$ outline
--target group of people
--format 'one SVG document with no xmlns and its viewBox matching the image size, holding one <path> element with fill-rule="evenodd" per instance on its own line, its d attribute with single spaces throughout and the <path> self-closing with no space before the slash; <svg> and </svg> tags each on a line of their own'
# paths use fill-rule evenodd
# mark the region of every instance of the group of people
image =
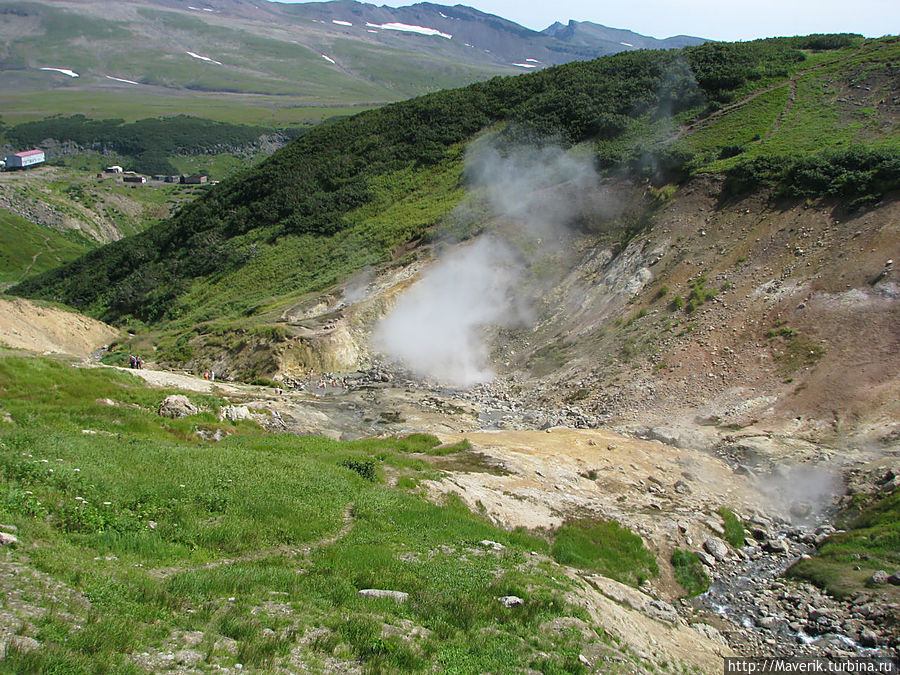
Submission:
<svg viewBox="0 0 900 675">
<path fill-rule="evenodd" d="M 215 381 L 215 372 L 211 370 L 208 370 L 203 373 L 204 379 L 211 381 Z"/>
<path fill-rule="evenodd" d="M 135 369 L 133 368 L 142 369 L 144 365 L 143 359 L 139 356 L 133 355 L 129 355 L 130 368 Z"/>
<path fill-rule="evenodd" d="M 319 389 L 326 389 L 329 385 L 335 388 L 349 389 L 349 383 L 346 377 L 340 379 L 335 375 L 329 373 L 319 379 L 316 386 Z"/>
</svg>

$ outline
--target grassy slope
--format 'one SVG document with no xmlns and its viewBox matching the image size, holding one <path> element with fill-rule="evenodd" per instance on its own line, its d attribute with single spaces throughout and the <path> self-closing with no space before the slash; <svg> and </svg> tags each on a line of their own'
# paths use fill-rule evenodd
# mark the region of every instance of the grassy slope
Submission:
<svg viewBox="0 0 900 675">
<path fill-rule="evenodd" d="M 63 234 L 55 230 L 37 225 L 4 209 L 0 209 L 0 289 L 74 259 L 82 254 L 89 248 L 89 244 L 83 237 Z"/>
<path fill-rule="evenodd" d="M 36 171 L 7 176 L 4 182 L 5 194 L 15 203 L 46 205 L 61 217 L 69 219 L 71 225 L 78 224 L 85 234 L 82 251 L 89 249 L 91 238 L 101 239 L 95 219 L 103 221 L 123 236 L 137 233 L 167 217 L 181 205 L 195 196 L 193 189 L 173 184 L 155 183 L 132 187 L 107 176 L 101 180 L 96 179 L 97 174 L 115 158 L 89 154 L 71 156 L 59 162 L 60 166 L 48 166 Z M 227 160 L 220 165 L 227 169 Z M 57 266 L 48 264 L 44 269 Z"/>
<path fill-rule="evenodd" d="M 573 634 L 539 631 L 544 620 L 581 613 L 561 600 L 566 585 L 557 569 L 528 552 L 549 550 L 547 542 L 526 534 L 498 530 L 454 501 L 434 506 L 415 489 L 419 479 L 436 475 L 426 462 L 409 456 L 408 451 L 427 452 L 437 441 L 426 436 L 340 443 L 321 438 L 262 433 L 253 423 L 219 423 L 214 413 L 223 402 L 211 396 L 191 395 L 207 411 L 195 417 L 169 420 L 154 413 L 166 392 L 147 388 L 124 372 L 73 368 L 65 363 L 4 353 L 0 357 L 3 411 L 13 422 L 0 422 L 0 522 L 18 526 L 19 550 L 3 555 L 39 569 L 68 586 L 72 592 L 55 591 L 52 611 L 32 620 L 27 631 L 44 645 L 36 654 L 8 653 L 0 672 L 136 672 L 128 653 L 158 649 L 186 631 L 203 631 L 200 653 L 206 664 L 270 666 L 285 659 L 307 631 L 316 630 L 319 638 L 307 640 L 296 658 L 313 665 L 356 659 L 375 670 L 428 671 L 437 662 L 448 672 L 497 672 L 529 666 L 547 672 L 579 671 Z M 361 598 L 356 590 L 372 587 L 409 591 L 407 603 Z M 404 620 L 429 630 L 408 641 L 382 634 L 382 624 L 403 625 Z M 459 554 L 484 539 L 502 542 L 507 548 L 494 555 Z M 347 466 L 346 460 L 375 467 L 376 481 L 369 481 Z M 494 597 L 512 594 L 526 599 L 522 608 L 506 610 Z M 219 443 L 200 440 L 195 431 L 223 429 L 229 436 Z M 51 602 L 46 592 L 34 591 L 29 601 L 39 607 Z M 223 637 L 237 641 L 230 650 L 222 646 Z M 388 487 L 386 475 L 397 477 L 397 487 Z M 27 573 L 16 584 L 30 589 Z"/>
<path fill-rule="evenodd" d="M 10 9 L 32 13 L 27 20 L 14 14 L 7 17 L 11 24 L 23 26 L 9 46 L 0 103 L 7 119 L 20 120 L 76 111 L 104 116 L 116 114 L 130 119 L 152 111 L 156 114 L 191 113 L 228 121 L 275 123 L 317 121 L 346 106 L 379 104 L 512 72 L 515 68 L 481 63 L 460 45 L 420 43 L 415 50 L 345 39 L 298 24 L 282 26 L 216 17 L 151 8 L 126 8 L 113 19 L 92 16 L 90 7 L 72 11 L 36 3 L 12 2 Z M 37 69 L 46 66 L 70 68 L 81 75 L 78 79 Z M 187 55 L 186 49 L 213 58 L 221 64 L 205 62 Z M 136 85 L 109 80 L 106 75 L 140 82 Z M 322 57 L 323 52 L 339 63 L 331 64 Z M 331 110 L 319 112 L 319 106 L 328 106 Z M 31 23 L 38 27 L 31 35 Z"/>
<path fill-rule="evenodd" d="M 876 111 L 881 101 L 890 96 L 890 81 L 885 66 L 900 58 L 900 40 L 872 41 L 863 46 L 834 54 L 822 53 L 810 55 L 794 76 L 795 92 L 790 82 L 775 82 L 776 87 L 731 110 L 711 124 L 701 127 L 681 140 L 677 146 L 694 154 L 697 170 L 715 172 L 726 171 L 742 160 L 775 155 L 793 155 L 818 152 L 825 148 L 836 150 L 859 146 L 900 151 L 900 136 L 881 126 L 885 120 Z M 863 79 L 876 73 L 878 85 L 870 90 L 849 87 L 848 81 Z M 718 160 L 719 151 L 726 146 L 740 146 L 744 152 L 732 158 Z"/>
<path fill-rule="evenodd" d="M 280 97 L 276 100 L 265 102 L 247 98 L 200 92 L 177 94 L 142 93 L 135 88 L 121 89 L 116 88 L 109 91 L 89 92 L 64 89 L 56 89 L 38 94 L 33 91 L 4 91 L 0 97 L 3 107 L 3 119 L 10 124 L 42 119 L 55 114 L 67 114 L 74 110 L 93 118 L 121 118 L 129 122 L 149 117 L 160 117 L 184 114 L 225 122 L 276 127 L 300 124 L 313 124 L 332 117 L 353 114 L 375 106 L 371 104 L 349 105 L 317 104 L 291 97 Z"/>
</svg>

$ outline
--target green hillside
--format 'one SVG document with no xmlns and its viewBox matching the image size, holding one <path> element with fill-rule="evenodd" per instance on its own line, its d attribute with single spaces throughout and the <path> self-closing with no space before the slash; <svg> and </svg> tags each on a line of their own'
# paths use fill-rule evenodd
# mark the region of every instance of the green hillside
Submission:
<svg viewBox="0 0 900 675">
<path fill-rule="evenodd" d="M 727 171 L 729 189 L 735 192 L 759 185 L 773 185 L 789 196 L 836 194 L 857 202 L 875 199 L 898 185 L 900 137 L 881 102 L 891 81 L 890 67 L 900 56 L 897 38 L 866 41 L 850 36 L 813 36 L 731 44 L 711 43 L 678 51 L 636 51 L 511 78 L 500 78 L 391 105 L 318 127 L 255 167 L 214 188 L 173 217 L 141 234 L 94 251 L 74 263 L 18 285 L 16 294 L 61 300 L 112 322 L 133 318 L 187 328 L 204 321 L 242 320 L 278 307 L 308 291 L 327 287 L 361 267 L 389 260 L 399 245 L 421 238 L 455 207 L 464 192 L 461 174 L 465 144 L 488 129 L 506 144 L 554 142 L 595 154 L 598 165 L 619 174 L 623 169 L 661 185 L 699 171 Z M 853 88 L 862 77 L 871 79 L 876 87 Z M 828 133 L 828 145 L 815 142 L 820 133 Z"/>
<path fill-rule="evenodd" d="M 75 259 L 91 247 L 86 239 L 75 234 L 67 235 L 52 229 L 35 224 L 4 209 L 0 209 L 0 289 Z"/>
<path fill-rule="evenodd" d="M 119 673 L 160 672 L 159 664 L 136 665 L 140 652 L 164 650 L 171 637 L 202 630 L 197 663 L 267 672 L 303 644 L 296 657 L 317 672 L 339 662 L 361 662 L 369 672 L 432 672 L 436 662 L 449 672 L 496 672 L 534 668 L 553 673 L 584 671 L 576 659 L 585 640 L 601 642 L 605 653 L 630 662 L 636 658 L 597 626 L 586 638 L 576 631 L 541 631 L 540 626 L 559 617 L 588 618 L 585 610 L 564 600 L 565 593 L 575 586 L 561 567 L 548 561 L 549 542 L 535 535 L 495 527 L 455 499 L 436 506 L 416 486 L 440 474 L 426 460 L 439 440 L 425 435 L 346 442 L 265 432 L 252 422 L 222 423 L 215 414 L 227 402 L 210 395 L 191 397 L 205 411 L 191 418 L 165 419 L 154 412 L 168 392 L 145 386 L 129 375 L 105 369 L 79 369 L 67 363 L 0 353 L 0 386 L 4 392 L 0 444 L 0 523 L 14 525 L 28 564 L 13 583 L 31 602 L 50 607 L 27 624 L 44 648 L 30 652 L 7 647 L 0 672 Z M 359 589 L 392 588 L 409 595 L 407 602 L 363 597 Z M 50 590 L 25 570 L 32 567 L 60 581 Z M 507 608 L 496 599 L 511 594 L 525 600 L 522 607 Z M 219 442 L 201 439 L 197 430 L 228 436 Z M 383 624 L 408 628 L 382 635 Z M 404 632 L 412 625 L 426 627 L 407 637 Z M 465 452 L 465 448 L 441 448 L 440 453 Z M 313 628 L 318 638 L 301 640 Z"/>
</svg>

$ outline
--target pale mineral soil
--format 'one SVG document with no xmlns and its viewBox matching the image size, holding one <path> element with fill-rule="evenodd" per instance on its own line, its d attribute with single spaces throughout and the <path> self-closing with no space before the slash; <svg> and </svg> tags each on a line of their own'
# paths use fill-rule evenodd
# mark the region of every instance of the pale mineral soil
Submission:
<svg viewBox="0 0 900 675">
<path fill-rule="evenodd" d="M 0 298 L 0 345 L 45 354 L 66 354 L 81 358 L 88 358 L 95 349 L 114 340 L 119 334 L 118 330 L 106 324 L 78 313 L 36 303 L 20 298 L 6 296 Z"/>
</svg>

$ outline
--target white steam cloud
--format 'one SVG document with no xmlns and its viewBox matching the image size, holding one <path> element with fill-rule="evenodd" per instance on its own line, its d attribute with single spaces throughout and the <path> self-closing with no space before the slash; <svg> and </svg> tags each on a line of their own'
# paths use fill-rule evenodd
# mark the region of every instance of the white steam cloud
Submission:
<svg viewBox="0 0 900 675">
<path fill-rule="evenodd" d="M 429 269 L 422 279 L 401 296 L 389 316 L 379 324 L 373 339 L 376 348 L 418 374 L 452 386 L 465 387 L 493 379 L 488 348 L 484 333 L 489 326 L 511 326 L 519 322 L 520 314 L 514 294 L 520 271 L 511 249 L 501 241 L 484 235 L 468 245 L 452 250 Z"/>
<path fill-rule="evenodd" d="M 492 230 L 465 244 L 445 247 L 420 280 L 400 297 L 391 313 L 376 327 L 371 346 L 418 375 L 455 387 L 465 387 L 492 380 L 494 373 L 490 360 L 489 340 L 492 328 L 521 326 L 533 320 L 532 304 L 536 290 L 527 273 L 530 263 L 564 252 L 571 233 L 570 225 L 605 212 L 609 202 L 600 188 L 598 176 L 590 159 L 574 157 L 555 147 L 520 149 L 502 153 L 486 143 L 468 155 L 465 173 L 470 192 L 485 201 L 489 211 L 485 219 L 494 221 Z"/>
</svg>

